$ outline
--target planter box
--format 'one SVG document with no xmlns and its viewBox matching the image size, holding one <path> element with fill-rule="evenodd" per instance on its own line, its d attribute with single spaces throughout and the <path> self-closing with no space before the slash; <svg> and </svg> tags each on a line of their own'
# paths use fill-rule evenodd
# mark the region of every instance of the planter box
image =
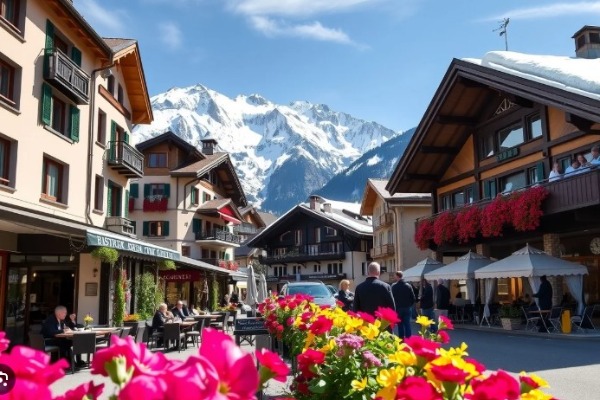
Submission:
<svg viewBox="0 0 600 400">
<path fill-rule="evenodd" d="M 501 322 L 503 329 L 508 330 L 516 330 L 520 329 L 521 325 L 521 321 L 520 319 L 508 318 L 501 318 Z"/>
</svg>

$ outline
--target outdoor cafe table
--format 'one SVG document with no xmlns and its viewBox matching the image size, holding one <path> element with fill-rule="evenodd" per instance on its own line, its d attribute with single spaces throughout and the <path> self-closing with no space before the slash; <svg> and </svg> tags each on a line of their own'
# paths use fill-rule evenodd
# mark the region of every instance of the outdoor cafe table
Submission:
<svg viewBox="0 0 600 400">
<path fill-rule="evenodd" d="M 530 309 L 532 310 L 527 310 L 528 313 L 533 314 L 539 314 L 543 326 L 545 330 L 545 332 L 549 333 L 548 327 L 546 323 L 546 320 L 551 311 L 552 310 L 550 310 Z"/>
<path fill-rule="evenodd" d="M 78 331 L 70 330 L 69 332 L 65 332 L 55 335 L 56 338 L 61 338 L 72 339 L 74 335 L 88 332 L 92 332 L 96 333 L 96 336 L 99 337 L 105 336 L 114 333 L 118 332 L 120 328 L 95 328 L 91 330 L 76 330 Z"/>
<path fill-rule="evenodd" d="M 216 314 L 205 314 L 201 315 L 194 315 L 186 317 L 186 321 L 193 318 L 194 321 L 200 321 L 204 319 L 214 320 L 219 318 L 222 315 Z"/>
</svg>

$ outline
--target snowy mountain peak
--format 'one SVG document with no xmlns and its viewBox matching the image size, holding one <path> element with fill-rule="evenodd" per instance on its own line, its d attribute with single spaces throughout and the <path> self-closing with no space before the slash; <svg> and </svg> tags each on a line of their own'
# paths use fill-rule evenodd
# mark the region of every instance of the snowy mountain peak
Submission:
<svg viewBox="0 0 600 400">
<path fill-rule="evenodd" d="M 170 130 L 190 143 L 200 147 L 200 140 L 209 137 L 216 139 L 221 149 L 230 153 L 248 199 L 257 206 L 269 211 L 282 212 L 305 200 L 307 196 L 324 186 L 332 176 L 343 170 L 366 151 L 379 145 L 399 134 L 374 122 L 368 122 L 345 113 L 334 111 L 326 104 L 315 104 L 305 101 L 296 101 L 286 105 L 277 105 L 258 94 L 240 95 L 232 99 L 200 84 L 184 88 L 174 88 L 151 98 L 155 121 L 150 125 L 137 127 L 135 131 L 138 141 L 145 140 Z"/>
</svg>

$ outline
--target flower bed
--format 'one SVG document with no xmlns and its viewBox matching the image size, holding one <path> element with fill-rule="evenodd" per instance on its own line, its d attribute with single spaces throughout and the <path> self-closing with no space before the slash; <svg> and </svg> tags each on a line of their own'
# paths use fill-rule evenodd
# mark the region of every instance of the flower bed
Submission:
<svg viewBox="0 0 600 400">
<path fill-rule="evenodd" d="M 533 375 L 522 374 L 518 381 L 502 370 L 486 374 L 484 365 L 468 357 L 466 343 L 456 348 L 443 348 L 449 340 L 447 330 L 452 329 L 452 323 L 444 316 L 439 317 L 437 333 L 430 333 L 429 328 L 434 322 L 423 315 L 416 320 L 421 325 L 420 334 L 403 340 L 390 333 L 389 328 L 399 321 L 394 310 L 382 308 L 377 311 L 376 317 L 361 313 L 345 312 L 338 308 L 321 308 L 310 302 L 310 297 L 295 295 L 281 299 L 271 297 L 258 307 L 266 320 L 267 327 L 274 337 L 281 338 L 291 351 L 291 356 L 296 358 L 298 367 L 291 388 L 291 394 L 295 400 L 314 399 L 361 399 L 402 400 L 457 399 L 489 400 L 504 399 L 551 399 L 552 397 L 541 391 L 541 387 L 547 386 L 546 382 Z"/>
</svg>

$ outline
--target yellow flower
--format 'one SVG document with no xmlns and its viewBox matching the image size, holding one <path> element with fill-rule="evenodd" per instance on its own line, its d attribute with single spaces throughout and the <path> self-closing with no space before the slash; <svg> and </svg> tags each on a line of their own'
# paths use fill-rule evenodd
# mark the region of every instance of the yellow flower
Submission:
<svg viewBox="0 0 600 400">
<path fill-rule="evenodd" d="M 523 370 L 520 374 L 520 376 L 527 376 L 539 386 L 537 387 L 549 387 L 548 382 L 543 379 L 537 375 L 532 373 L 530 374 L 528 374 L 524 371 Z"/>
<path fill-rule="evenodd" d="M 427 316 L 421 315 L 417 317 L 416 322 L 418 324 L 422 326 L 427 328 L 434 324 L 434 321 L 430 319 Z"/>
<path fill-rule="evenodd" d="M 417 361 L 416 355 L 409 351 L 405 351 L 401 350 L 391 354 L 388 358 L 390 362 L 395 363 L 406 366 L 416 365 Z"/>
<path fill-rule="evenodd" d="M 360 328 L 360 332 L 363 337 L 369 340 L 373 340 L 374 339 L 378 336 L 380 332 L 377 326 L 373 324 L 368 324 L 367 326 L 363 326 Z"/>
<path fill-rule="evenodd" d="M 351 317 L 346 318 L 346 323 L 344 328 L 346 333 L 355 333 L 363 324 L 363 320 L 359 318 Z"/>
<path fill-rule="evenodd" d="M 353 380 L 351 383 L 351 387 L 356 391 L 363 391 L 367 386 L 367 379 L 366 377 L 361 380 Z"/>
<path fill-rule="evenodd" d="M 396 368 L 384 369 L 380 370 L 378 375 L 376 379 L 378 384 L 384 387 L 391 387 L 395 389 L 397 385 L 402 379 L 404 376 L 404 369 L 401 367 L 394 367 Z"/>
<path fill-rule="evenodd" d="M 392 386 L 388 387 L 382 388 L 377 392 L 376 397 L 377 399 L 388 400 L 394 400 L 396 397 L 396 388 Z"/>
<path fill-rule="evenodd" d="M 521 396 L 521 400 L 549 400 L 553 398 L 554 397 L 550 395 L 546 393 L 545 393 L 538 389 L 534 389 L 527 393 L 523 393 Z"/>
<path fill-rule="evenodd" d="M 329 353 L 336 348 L 336 344 L 334 339 L 332 338 L 321 348 L 319 350 L 324 353 L 327 354 Z"/>
<path fill-rule="evenodd" d="M 304 348 L 305 350 L 309 348 L 313 344 L 315 339 L 315 335 L 312 332 L 308 331 L 307 334 L 305 341 Z"/>
</svg>

